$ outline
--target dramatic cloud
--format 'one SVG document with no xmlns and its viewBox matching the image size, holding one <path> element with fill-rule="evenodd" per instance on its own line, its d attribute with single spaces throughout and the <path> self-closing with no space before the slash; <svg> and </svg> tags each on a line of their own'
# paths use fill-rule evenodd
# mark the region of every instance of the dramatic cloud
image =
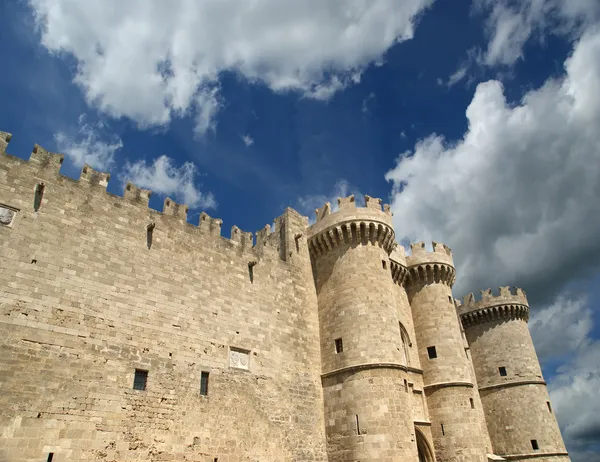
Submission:
<svg viewBox="0 0 600 462">
<path fill-rule="evenodd" d="M 162 155 L 149 164 L 142 160 L 132 163 L 126 162 L 123 171 L 120 176 L 123 181 L 130 181 L 140 187 L 146 187 L 156 193 L 171 197 L 186 204 L 191 208 L 199 207 L 204 209 L 215 208 L 217 204 L 211 192 L 201 192 L 195 181 L 197 174 L 196 167 L 189 161 L 178 167 L 173 165 L 173 161 L 168 156 Z"/>
<path fill-rule="evenodd" d="M 541 360 L 560 358 L 577 351 L 589 341 L 588 337 L 593 325 L 592 312 L 585 297 L 580 297 L 576 299 L 569 299 L 561 294 L 551 305 L 543 309 L 534 310 L 529 321 L 529 326 L 536 348 L 536 352 Z"/>
<path fill-rule="evenodd" d="M 541 88 L 528 92 L 518 104 L 506 102 L 501 82 L 489 81 L 479 85 L 467 110 L 468 130 L 460 140 L 450 142 L 433 134 L 417 144 L 414 151 L 403 154 L 386 177 L 393 185 L 391 201 L 397 235 L 403 243 L 419 239 L 443 241 L 453 247 L 458 274 L 456 295 L 498 285 L 516 285 L 526 288 L 532 308 L 531 331 L 540 356 L 544 359 L 568 360 L 549 383 L 558 418 L 575 462 L 593 460 L 586 457 L 596 451 L 600 437 L 600 403 L 595 397 L 600 386 L 600 344 L 591 340 L 592 312 L 584 299 L 567 297 L 562 291 L 569 283 L 598 272 L 600 257 L 600 201 L 600 93 L 600 30 L 591 28 L 575 45 L 572 56 L 566 61 L 564 78 L 548 80 Z"/>
<path fill-rule="evenodd" d="M 84 115 L 79 117 L 79 125 L 77 130 L 74 134 L 70 135 L 63 132 L 56 133 L 54 137 L 56 142 L 58 151 L 66 155 L 75 166 L 81 167 L 85 162 L 97 170 L 107 170 L 114 165 L 114 159 L 116 151 L 122 148 L 123 145 L 120 139 L 114 135 L 110 135 L 106 134 L 106 127 L 103 122 L 87 123 Z"/>
<path fill-rule="evenodd" d="M 327 99 L 338 90 L 358 81 L 365 66 L 381 60 L 384 53 L 395 43 L 412 38 L 416 18 L 434 0 L 374 0 L 367 2 L 360 0 L 313 0 L 300 2 L 225 0 L 216 2 L 143 0 L 90 2 L 83 8 L 78 0 L 28 0 L 41 31 L 41 43 L 51 52 L 71 54 L 78 62 L 75 81 L 82 89 L 89 103 L 115 117 L 126 116 L 145 126 L 166 124 L 174 117 L 195 112 L 198 134 L 214 128 L 214 118 L 220 106 L 218 95 L 220 72 L 233 71 L 254 82 L 263 83 L 275 91 L 295 90 L 315 99 Z"/>
<path fill-rule="evenodd" d="M 571 457 L 574 462 L 590 462 L 599 460 L 600 446 L 600 401 L 597 396 L 600 388 L 600 341 L 589 343 L 573 361 L 558 369 L 558 375 L 549 382 L 549 390 L 556 414 L 562 429 L 564 438 L 571 448 Z"/>
<path fill-rule="evenodd" d="M 463 139 L 449 144 L 440 136 L 433 135 L 418 143 L 414 152 L 402 155 L 396 167 L 387 173 L 386 178 L 393 183 L 392 201 L 397 235 L 403 239 L 433 238 L 446 242 L 454 249 L 459 273 L 456 289 L 460 293 L 496 285 L 523 284 L 535 303 L 545 296 L 550 297 L 566 282 L 596 267 L 600 254 L 600 202 L 596 199 L 600 193 L 600 105 L 600 32 L 585 34 L 577 45 L 572 57 L 565 63 L 566 75 L 562 80 L 548 80 L 543 87 L 527 93 L 519 105 L 507 104 L 500 82 L 490 81 L 479 85 L 467 110 L 469 128 Z"/>
<path fill-rule="evenodd" d="M 479 57 L 479 62 L 488 66 L 494 66 L 501 65 L 510 66 L 523 57 L 523 48 L 527 41 L 534 38 L 542 41 L 547 34 L 557 34 L 569 36 L 575 39 L 584 30 L 600 18 L 600 3 L 595 0 L 475 0 L 473 4 L 475 11 L 486 16 L 486 30 L 489 41 L 486 49 Z"/>
</svg>

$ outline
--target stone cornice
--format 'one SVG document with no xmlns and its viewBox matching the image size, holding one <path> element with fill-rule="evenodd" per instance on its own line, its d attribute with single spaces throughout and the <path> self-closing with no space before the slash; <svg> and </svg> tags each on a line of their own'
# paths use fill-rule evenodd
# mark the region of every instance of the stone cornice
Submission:
<svg viewBox="0 0 600 462">
<path fill-rule="evenodd" d="M 412 266 L 408 269 L 404 282 L 407 287 L 416 287 L 436 283 L 442 283 L 452 287 L 455 281 L 455 277 L 456 275 L 454 267 L 446 263 L 440 262 L 432 262 L 428 263 L 424 263 Z"/>
<path fill-rule="evenodd" d="M 330 377 L 344 372 L 364 370 L 382 368 L 403 370 L 407 372 L 417 373 L 415 374 L 423 375 L 423 370 L 400 364 L 392 363 L 362 363 L 326 372 L 321 374 L 321 377 L 324 378 Z"/>
<path fill-rule="evenodd" d="M 319 257 L 343 244 L 348 244 L 377 245 L 384 249 L 389 255 L 394 247 L 395 239 L 395 234 L 393 228 L 385 222 L 375 219 L 361 219 L 353 218 L 333 224 L 317 233 L 310 236 L 308 240 L 309 251 L 313 257 Z"/>
<path fill-rule="evenodd" d="M 518 319 L 527 322 L 529 318 L 530 311 L 528 305 L 518 304 L 499 304 L 470 311 L 460 315 L 461 321 L 465 329 L 476 325 L 503 319 Z"/>
<path fill-rule="evenodd" d="M 506 388 L 519 386 L 526 385 L 531 385 L 533 384 L 547 386 L 546 382 L 543 380 L 521 380 L 519 381 L 505 382 L 497 384 L 489 385 L 477 388 L 480 392 L 489 390 Z"/>
</svg>

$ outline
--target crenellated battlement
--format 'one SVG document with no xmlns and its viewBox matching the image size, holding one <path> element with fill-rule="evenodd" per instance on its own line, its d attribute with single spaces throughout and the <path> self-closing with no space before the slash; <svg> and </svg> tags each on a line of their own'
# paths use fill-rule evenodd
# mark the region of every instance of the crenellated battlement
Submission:
<svg viewBox="0 0 600 462">
<path fill-rule="evenodd" d="M 367 244 L 378 245 L 385 249 L 388 254 L 392 252 L 395 236 L 391 219 L 392 215 L 389 207 L 382 208 L 382 200 L 365 195 L 365 207 L 357 207 L 354 195 L 338 199 L 338 210 L 332 213 L 329 201 L 322 207 L 315 210 L 316 216 L 316 221 L 308 230 L 309 249 L 312 255 L 317 257 L 343 243 L 352 244 Z"/>
<path fill-rule="evenodd" d="M 279 253 L 282 260 L 287 260 L 287 256 L 279 249 L 287 247 L 283 241 L 285 237 L 281 231 L 286 225 L 283 215 L 275 220 L 275 231 L 271 233 L 271 227 L 267 225 L 255 233 L 242 231 L 238 226 L 233 226 L 229 237 L 221 236 L 222 220 L 218 218 L 213 218 L 204 212 L 200 213 L 197 227 L 187 222 L 189 207 L 185 204 L 178 203 L 169 197 L 164 198 L 162 212 L 149 208 L 149 201 L 153 191 L 136 186 L 131 182 L 127 182 L 122 197 L 106 192 L 112 174 L 106 172 L 101 172 L 86 164 L 82 167 L 79 179 L 75 180 L 60 173 L 65 155 L 48 151 L 39 145 L 35 144 L 29 159 L 25 160 L 8 154 L 5 149 L 13 136 L 7 132 L 0 132 L 0 163 L 8 173 L 14 169 L 30 169 L 18 173 L 19 176 L 35 178 L 38 199 L 35 211 L 44 209 L 42 200 L 52 197 L 52 190 L 61 185 L 71 185 L 81 188 L 82 194 L 97 190 L 97 194 L 105 194 L 107 201 L 122 201 L 148 210 L 149 214 L 175 218 L 174 223 L 180 222 L 183 229 L 193 232 L 194 229 L 205 235 L 229 242 L 244 249 L 249 249 L 257 254 L 257 259 L 266 247 L 271 247 L 273 251 Z M 158 219 L 151 217 L 148 232 L 152 232 L 156 226 Z M 27 203 L 32 201 L 22 198 Z M 256 243 L 253 241 L 256 233 Z M 40 183 L 39 179 L 45 180 Z"/>
<path fill-rule="evenodd" d="M 463 297 L 462 301 L 455 299 L 455 305 L 458 313 L 465 328 L 472 325 L 503 318 L 520 319 L 528 321 L 530 311 L 526 294 L 522 289 L 521 288 L 499 287 L 499 295 L 494 295 L 491 289 L 480 290 L 481 296 L 478 301 L 472 292 Z"/>
<path fill-rule="evenodd" d="M 442 283 L 451 287 L 455 281 L 455 271 L 451 249 L 447 245 L 433 241 L 431 248 L 428 248 L 424 242 L 410 243 L 410 255 L 406 255 L 406 263 L 408 270 L 405 282 L 407 287 L 415 287 L 425 284 Z"/>
</svg>

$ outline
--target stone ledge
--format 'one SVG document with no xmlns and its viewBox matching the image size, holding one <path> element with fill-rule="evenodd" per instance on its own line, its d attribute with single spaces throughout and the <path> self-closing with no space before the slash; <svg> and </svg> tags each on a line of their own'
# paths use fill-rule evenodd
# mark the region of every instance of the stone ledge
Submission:
<svg viewBox="0 0 600 462">
<path fill-rule="evenodd" d="M 350 366 L 327 372 L 321 374 L 321 378 L 325 378 L 345 372 L 361 370 L 374 369 L 379 368 L 398 369 L 423 375 L 423 370 L 414 368 L 407 366 L 399 364 L 391 363 L 365 363 L 361 364 Z"/>
<path fill-rule="evenodd" d="M 478 388 L 479 392 L 494 389 L 504 388 L 516 386 L 536 384 L 547 386 L 546 382 L 543 380 L 526 380 L 524 381 L 515 381 L 502 383 L 500 384 L 490 385 Z"/>
</svg>

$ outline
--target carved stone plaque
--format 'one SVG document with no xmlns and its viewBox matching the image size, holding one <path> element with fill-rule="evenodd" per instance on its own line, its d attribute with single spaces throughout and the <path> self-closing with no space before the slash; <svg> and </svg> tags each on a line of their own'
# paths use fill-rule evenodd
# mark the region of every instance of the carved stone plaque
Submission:
<svg viewBox="0 0 600 462">
<path fill-rule="evenodd" d="M 11 209 L 4 206 L 0 205 L 0 225 L 9 226 L 10 226 L 13 220 L 15 213 L 15 211 Z"/>
<path fill-rule="evenodd" d="M 229 358 L 229 363 L 231 367 L 248 370 L 249 366 L 249 353 L 246 351 L 238 350 L 234 349 L 230 349 Z"/>
</svg>

